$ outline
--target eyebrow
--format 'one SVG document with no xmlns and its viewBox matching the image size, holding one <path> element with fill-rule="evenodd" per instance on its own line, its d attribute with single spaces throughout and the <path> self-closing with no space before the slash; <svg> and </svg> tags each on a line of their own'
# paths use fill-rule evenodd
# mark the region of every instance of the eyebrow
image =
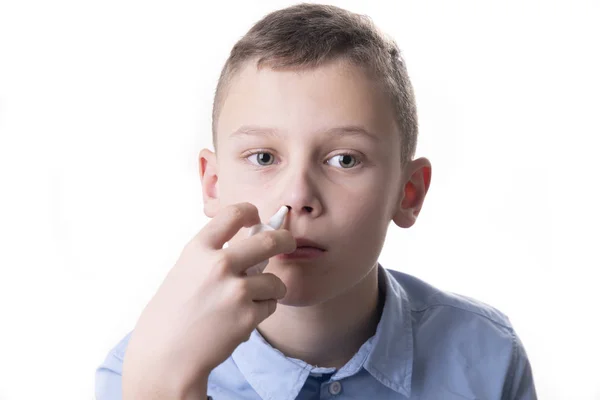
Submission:
<svg viewBox="0 0 600 400">
<path fill-rule="evenodd" d="M 352 125 L 341 126 L 328 129 L 322 132 L 324 135 L 332 137 L 365 137 L 374 141 L 379 141 L 379 137 L 362 126 Z M 249 125 L 244 125 L 239 128 L 230 134 L 229 138 L 236 136 L 268 136 L 276 138 L 281 138 L 282 134 L 279 130 L 272 128 Z"/>
</svg>

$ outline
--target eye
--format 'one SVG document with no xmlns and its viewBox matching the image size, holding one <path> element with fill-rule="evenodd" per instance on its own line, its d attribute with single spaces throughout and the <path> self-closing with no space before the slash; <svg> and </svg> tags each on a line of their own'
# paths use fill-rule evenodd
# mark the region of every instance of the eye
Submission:
<svg viewBox="0 0 600 400">
<path fill-rule="evenodd" d="M 327 164 L 340 167 L 346 169 L 352 168 L 361 163 L 356 157 L 350 154 L 339 154 L 334 156 L 327 161 Z"/>
<path fill-rule="evenodd" d="M 251 154 L 247 157 L 250 162 L 256 165 L 263 166 L 267 166 L 273 164 L 275 158 L 271 153 L 265 152 L 257 152 L 252 154 Z"/>
</svg>

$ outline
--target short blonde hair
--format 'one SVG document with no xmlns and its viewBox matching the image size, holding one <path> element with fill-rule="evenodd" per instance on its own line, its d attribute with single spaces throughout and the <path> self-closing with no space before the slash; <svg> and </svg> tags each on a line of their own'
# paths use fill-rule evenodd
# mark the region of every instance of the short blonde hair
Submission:
<svg viewBox="0 0 600 400">
<path fill-rule="evenodd" d="M 400 153 L 403 166 L 414 158 L 418 133 L 418 124 L 414 92 L 403 60 L 396 42 L 379 31 L 368 16 L 356 14 L 336 6 L 303 3 L 272 12 L 259 21 L 234 45 L 222 70 L 217 86 L 213 103 L 212 124 L 213 143 L 216 149 L 216 127 L 229 82 L 245 63 L 251 60 L 257 60 L 257 68 L 266 65 L 274 70 L 294 68 L 313 68 L 338 58 L 344 58 L 356 65 L 363 68 L 382 83 L 393 105 L 401 137 L 401 146 Z"/>
</svg>

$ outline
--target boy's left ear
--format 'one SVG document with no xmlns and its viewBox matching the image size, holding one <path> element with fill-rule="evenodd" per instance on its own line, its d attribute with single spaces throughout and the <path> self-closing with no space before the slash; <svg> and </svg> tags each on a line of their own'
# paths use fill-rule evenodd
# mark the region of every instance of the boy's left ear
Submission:
<svg viewBox="0 0 600 400">
<path fill-rule="evenodd" d="M 201 179 L 204 207 L 204 212 L 207 217 L 212 218 L 215 216 L 219 208 L 218 183 L 218 172 L 216 154 L 207 149 L 202 149 L 199 155 L 199 170 Z"/>
<path fill-rule="evenodd" d="M 400 193 L 393 220 L 396 225 L 403 228 L 409 228 L 414 224 L 421 210 L 425 197 L 430 185 L 432 168 L 429 160 L 425 158 L 420 158 L 410 162 L 406 167 L 403 176 L 403 180 Z"/>
</svg>

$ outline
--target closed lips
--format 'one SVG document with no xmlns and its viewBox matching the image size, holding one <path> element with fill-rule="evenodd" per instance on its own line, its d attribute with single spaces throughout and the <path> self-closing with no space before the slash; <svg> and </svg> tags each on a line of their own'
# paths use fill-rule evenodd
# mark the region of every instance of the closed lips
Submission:
<svg viewBox="0 0 600 400">
<path fill-rule="evenodd" d="M 323 246 L 311 240 L 303 238 L 297 238 L 296 241 L 297 248 L 315 248 L 324 251 L 326 250 Z"/>
</svg>

